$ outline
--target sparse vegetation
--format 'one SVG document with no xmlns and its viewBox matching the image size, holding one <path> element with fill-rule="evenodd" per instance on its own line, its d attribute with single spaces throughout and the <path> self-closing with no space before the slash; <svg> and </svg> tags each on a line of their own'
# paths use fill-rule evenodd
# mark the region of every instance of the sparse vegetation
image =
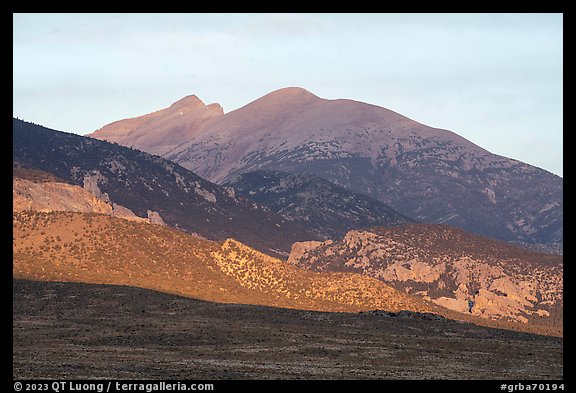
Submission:
<svg viewBox="0 0 576 393">
<path fill-rule="evenodd" d="M 376 311 L 360 313 L 328 313 L 234 304 L 217 304 L 130 287 L 25 281 L 15 279 L 13 300 L 14 314 L 13 378 L 18 379 L 89 379 L 100 378 L 180 380 L 191 379 L 215 380 L 228 379 L 458 379 L 563 380 L 563 339 L 479 327 L 425 315 Z"/>
<path fill-rule="evenodd" d="M 417 358 L 422 347 L 414 344 L 406 351 L 394 351 L 407 326 L 414 330 L 411 339 L 432 338 L 435 348 L 424 347 L 424 356 L 435 359 L 439 344 L 455 343 L 462 352 L 462 338 L 478 340 L 492 339 L 496 347 L 474 354 L 497 364 L 504 348 L 525 350 L 520 356 L 524 369 L 517 368 L 506 377 L 525 378 L 527 371 L 562 377 L 562 339 L 493 331 L 445 320 L 440 316 L 489 326 L 549 335 L 563 334 L 562 257 L 529 253 L 515 246 L 495 246 L 491 240 L 478 237 L 471 243 L 466 232 L 450 229 L 430 231 L 426 224 L 348 233 L 339 245 L 336 237 L 348 230 L 332 223 L 339 212 L 364 228 L 358 209 L 372 214 L 371 223 L 391 212 L 364 199 L 341 192 L 340 199 L 353 202 L 327 207 L 322 187 L 309 194 L 299 182 L 296 201 L 282 201 L 295 209 L 283 219 L 272 212 L 202 179 L 173 163 L 122 146 L 53 131 L 14 119 L 13 178 L 38 188 L 48 188 L 47 181 L 80 185 L 89 179 L 97 194 L 131 208 L 142 217 L 160 213 L 168 224 L 221 241 L 205 240 L 171 228 L 123 220 L 96 213 L 42 212 L 27 210 L 13 214 L 13 278 L 29 280 L 125 285 L 133 287 L 123 294 L 140 293 L 134 286 L 221 303 L 263 305 L 303 310 L 343 311 L 349 314 L 327 315 L 302 311 L 275 310 L 265 316 L 293 313 L 301 318 L 331 319 L 354 326 L 369 327 L 375 331 L 355 331 L 364 341 L 353 340 L 356 347 L 367 350 L 353 362 L 363 377 L 378 376 L 377 372 L 390 364 L 391 352 L 403 360 Z M 254 346 L 254 342 L 276 340 L 258 330 L 234 336 L 233 331 L 189 330 L 167 327 L 166 320 L 187 310 L 154 307 L 138 298 L 138 326 L 108 314 L 110 309 L 130 303 L 106 300 L 89 305 L 98 309 L 98 315 L 86 315 L 80 306 L 93 299 L 68 299 L 61 303 L 53 300 L 57 285 L 65 285 L 64 297 L 72 284 L 44 284 L 35 287 L 41 294 L 30 303 L 30 293 L 15 300 L 14 332 L 20 341 L 14 346 L 14 375 L 32 377 L 38 364 L 52 376 L 62 376 L 41 356 L 49 356 L 27 348 L 37 331 L 46 351 L 58 360 L 86 345 L 99 350 L 113 346 L 130 358 L 132 345 L 158 355 L 179 344 L 191 351 L 188 343 L 219 340 L 238 354 L 274 348 L 282 359 L 296 359 L 308 368 L 342 356 L 347 347 L 302 340 L 302 323 L 277 346 Z M 538 178 L 538 173 L 521 164 L 482 170 L 483 159 L 472 159 L 456 146 L 446 142 L 432 143 L 413 134 L 385 148 L 376 160 L 337 152 L 340 141 L 312 142 L 292 150 L 278 150 L 272 158 L 263 151 L 250 153 L 249 162 L 270 166 L 276 161 L 298 162 L 294 169 L 310 170 L 382 197 L 381 183 L 391 194 L 385 196 L 408 212 L 416 199 L 424 198 L 421 218 L 444 221 L 470 215 L 451 206 L 467 197 L 485 218 L 502 199 L 502 175 L 515 186 Z M 562 241 L 562 204 L 555 201 L 559 182 L 547 179 L 552 202 L 539 211 L 550 224 L 532 228 L 519 219 L 512 229 L 503 226 L 510 217 L 465 224 L 506 239 Z M 295 240 L 309 240 L 313 222 L 321 229 L 326 221 L 329 231 L 314 233 L 320 238 L 334 237 L 335 242 L 317 245 L 303 251 L 306 260 L 291 265 L 256 250 L 284 257 Z M 465 301 L 471 298 L 477 303 L 473 316 L 457 312 L 451 300 Z M 548 347 L 550 362 L 532 361 L 535 349 L 526 349 L 535 342 Z M 380 317 L 408 319 L 402 323 L 385 325 L 396 329 L 392 335 L 382 334 Z M 464 190 L 464 182 L 491 185 L 473 198 Z M 368 144 L 373 129 L 348 130 L 349 136 Z M 330 363 L 324 376 L 342 376 L 340 366 Z M 407 182 L 401 175 L 417 165 L 424 167 Z M 133 372 L 117 365 L 126 359 L 112 355 L 111 369 Z M 456 185 L 448 200 L 440 198 L 443 189 Z M 458 159 L 434 156 L 439 148 Z M 402 217 L 391 216 L 390 226 L 403 223 Z M 318 215 L 302 214 L 315 203 Z M 321 324 L 330 341 L 335 331 Z M 63 338 L 74 342 L 60 352 Z M 385 157 L 388 149 L 394 149 L 394 161 Z M 541 201 L 519 213 L 541 208 Z M 520 359 L 514 352 L 506 352 L 506 359 Z M 453 166 L 468 166 L 465 176 Z M 244 364 L 233 372 L 246 376 Z M 185 357 L 186 370 L 196 370 Z M 392 346 L 375 341 L 392 339 Z M 94 321 L 103 334 L 94 334 Z M 466 369 L 470 376 L 486 375 Z M 265 320 L 266 329 L 276 322 Z M 359 358 L 371 366 L 358 365 Z M 35 316 L 22 304 L 35 309 Z M 416 323 L 410 319 L 422 319 L 428 322 Z M 86 319 L 75 318 L 74 310 Z M 27 331 L 39 319 L 42 323 Z M 130 359 L 139 365 L 138 355 Z M 207 377 L 215 375 L 201 368 Z M 218 361 L 227 357 L 220 351 Z M 156 329 L 140 329 L 154 324 Z M 533 239 L 531 230 L 540 231 Z M 497 206 L 503 212 L 509 205 Z"/>
</svg>

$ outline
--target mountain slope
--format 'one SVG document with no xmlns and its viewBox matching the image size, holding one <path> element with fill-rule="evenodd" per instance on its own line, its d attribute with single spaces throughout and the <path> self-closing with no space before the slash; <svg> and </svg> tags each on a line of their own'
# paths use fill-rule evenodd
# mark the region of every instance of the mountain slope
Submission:
<svg viewBox="0 0 576 393">
<path fill-rule="evenodd" d="M 546 325 L 527 324 L 503 320 L 499 321 L 459 313 L 417 296 L 405 293 L 377 279 L 351 272 L 315 272 L 297 267 L 259 252 L 233 239 L 217 242 L 202 239 L 165 226 L 127 220 L 101 214 L 69 212 L 43 212 L 26 211 L 13 213 L 13 277 L 17 279 L 123 285 L 145 288 L 220 303 L 239 303 L 308 310 L 350 312 L 366 311 L 405 318 L 434 319 L 448 318 L 486 326 L 553 335 L 562 334 Z"/>
<path fill-rule="evenodd" d="M 542 326 L 553 331 L 561 331 L 563 314 L 563 262 L 560 256 L 535 253 L 516 246 L 472 234 L 444 225 L 413 224 L 390 228 L 373 228 L 369 230 L 351 231 L 339 241 L 295 243 L 288 262 L 300 267 L 323 272 L 335 271 L 356 272 L 377 278 L 401 291 L 417 295 L 458 312 L 470 314 L 492 319 L 504 319 Z"/>
<path fill-rule="evenodd" d="M 324 240 L 342 238 L 349 230 L 375 226 L 393 226 L 415 222 L 398 213 L 383 203 L 364 195 L 353 193 L 346 189 L 316 176 L 305 174 L 293 174 L 277 171 L 255 171 L 240 175 L 224 185 L 234 188 L 235 192 L 267 207 L 286 218 L 301 225 Z"/>
<path fill-rule="evenodd" d="M 222 115 L 223 111 L 220 105 L 216 104 L 206 105 L 197 97 L 193 95 L 184 98 L 176 102 L 169 107 L 143 116 L 114 122 L 105 126 L 93 133 L 92 137 L 118 143 L 157 155 L 161 155 L 175 148 L 185 140 L 191 139 L 200 129 L 208 124 L 214 119 Z"/>
<path fill-rule="evenodd" d="M 301 88 L 286 88 L 271 93 L 239 109 L 216 118 L 163 156 L 218 184 L 231 180 L 239 174 L 262 169 L 268 169 L 317 175 L 348 189 L 371 196 L 407 216 L 423 222 L 449 224 L 479 234 L 507 241 L 534 243 L 563 243 L 563 214 L 562 179 L 546 171 L 518 161 L 493 154 L 452 132 L 426 126 L 385 108 L 350 100 L 324 100 Z"/>
<path fill-rule="evenodd" d="M 205 180 L 172 162 L 140 151 L 86 137 L 56 131 L 14 119 L 13 124 L 13 166 L 44 170 L 72 184 L 82 186 L 96 195 L 102 195 L 113 203 L 124 206 L 140 217 L 148 217 L 148 211 L 156 211 L 166 224 L 211 239 L 224 239 L 232 237 L 273 255 L 286 257 L 293 242 L 314 239 L 313 235 L 269 210 L 241 197 L 237 197 L 232 189 L 226 189 Z"/>
<path fill-rule="evenodd" d="M 14 246 L 13 277 L 49 281 L 66 281 L 137 286 L 217 302 L 255 304 L 304 309 L 331 311 L 354 311 L 378 308 L 393 311 L 407 310 L 420 311 L 437 311 L 443 308 L 398 291 L 379 281 L 362 275 L 346 273 L 318 273 L 298 268 L 259 252 L 231 239 L 221 243 L 201 239 L 167 227 L 130 221 L 99 214 L 64 212 L 27 212 L 13 213 Z"/>
</svg>

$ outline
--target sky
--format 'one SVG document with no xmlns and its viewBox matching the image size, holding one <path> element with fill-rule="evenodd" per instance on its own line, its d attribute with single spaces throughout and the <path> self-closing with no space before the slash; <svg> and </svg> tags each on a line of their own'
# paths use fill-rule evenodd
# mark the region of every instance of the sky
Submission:
<svg viewBox="0 0 576 393">
<path fill-rule="evenodd" d="M 347 98 L 385 107 L 426 125 L 453 131 L 493 153 L 520 160 L 563 177 L 563 14 L 346 14 L 121 14 L 13 14 L 13 116 L 58 130 L 84 135 L 114 121 L 146 114 L 166 107 L 187 95 L 196 94 L 205 104 L 220 103 L 226 113 L 241 107 L 272 91 L 285 87 L 299 86 L 325 99 Z"/>
</svg>

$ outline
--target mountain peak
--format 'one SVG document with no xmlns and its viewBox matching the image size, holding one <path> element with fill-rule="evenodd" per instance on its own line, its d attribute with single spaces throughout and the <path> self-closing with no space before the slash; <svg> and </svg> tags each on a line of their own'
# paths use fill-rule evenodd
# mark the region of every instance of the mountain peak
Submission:
<svg viewBox="0 0 576 393">
<path fill-rule="evenodd" d="M 259 107 L 264 106 L 265 110 L 269 110 L 272 108 L 278 108 L 283 107 L 286 105 L 304 105 L 306 106 L 312 102 L 321 101 L 322 99 L 305 89 L 300 87 L 286 87 L 271 92 L 247 105 L 245 107 Z"/>
<path fill-rule="evenodd" d="M 200 106 L 205 106 L 204 102 L 201 100 L 195 95 L 189 95 L 173 103 L 170 107 L 173 108 L 177 108 L 195 106 L 193 107 Z"/>
<path fill-rule="evenodd" d="M 289 98 L 299 96 L 313 97 L 318 98 L 317 96 L 305 89 L 301 87 L 286 87 L 271 92 L 271 93 L 267 94 L 268 98 L 273 96 L 278 97 Z"/>
<path fill-rule="evenodd" d="M 301 94 L 303 93 L 312 94 L 312 93 L 305 89 L 301 87 L 297 86 L 291 86 L 287 87 L 281 88 L 271 92 L 271 94 L 275 93 L 290 94 Z"/>
</svg>

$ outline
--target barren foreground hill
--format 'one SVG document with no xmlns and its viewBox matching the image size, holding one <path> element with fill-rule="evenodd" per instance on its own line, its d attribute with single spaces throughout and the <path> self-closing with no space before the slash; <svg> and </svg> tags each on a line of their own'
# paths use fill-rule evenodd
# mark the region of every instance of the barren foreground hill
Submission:
<svg viewBox="0 0 576 393">
<path fill-rule="evenodd" d="M 563 378 L 563 339 L 481 327 L 444 319 L 420 319 L 416 316 L 388 316 L 377 313 L 328 313 L 246 305 L 212 303 L 131 287 L 69 283 L 55 283 L 14 280 L 13 295 L 13 377 L 19 379 L 36 378 L 67 379 L 190 379 L 195 380 L 251 379 L 490 379 L 539 381 Z M 214 381 L 217 390 L 221 387 Z"/>
</svg>

